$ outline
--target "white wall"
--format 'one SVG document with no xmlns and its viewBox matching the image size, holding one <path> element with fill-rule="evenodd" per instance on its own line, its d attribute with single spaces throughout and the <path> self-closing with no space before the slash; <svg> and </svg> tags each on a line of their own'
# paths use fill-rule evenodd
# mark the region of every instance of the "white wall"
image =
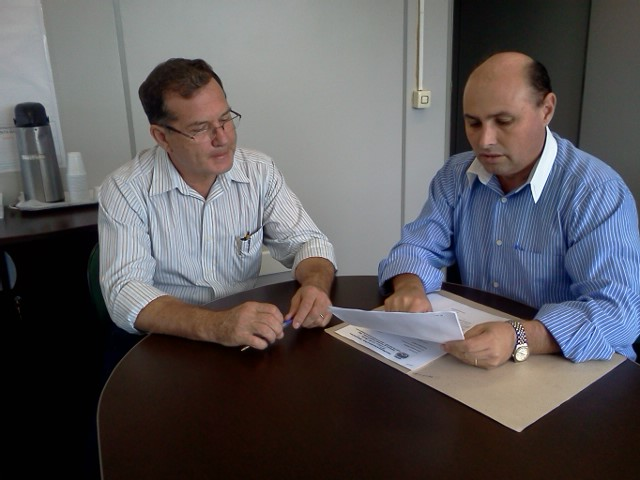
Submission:
<svg viewBox="0 0 640 480">
<path fill-rule="evenodd" d="M 244 115 L 238 132 L 240 145 L 256 148 L 272 155 L 309 212 L 336 245 L 340 275 L 376 274 L 378 263 L 399 236 L 402 223 L 416 216 L 425 197 L 429 180 L 446 157 L 448 141 L 449 52 L 452 0 L 429 0 L 425 1 L 424 87 L 432 91 L 432 107 L 423 111 L 411 109 L 411 94 L 415 85 L 418 1 L 358 0 L 303 1 L 299 0 L 192 0 L 181 2 L 158 0 L 45 0 L 43 10 L 66 150 L 82 151 L 91 184 L 98 185 L 108 173 L 130 159 L 134 152 L 151 144 L 147 122 L 137 97 L 137 88 L 154 65 L 172 56 L 203 57 L 220 73 L 231 105 Z"/>
<path fill-rule="evenodd" d="M 426 110 L 412 109 L 411 104 L 411 97 L 416 85 L 418 1 L 408 2 L 406 42 L 407 46 L 406 91 L 403 99 L 405 108 L 405 122 L 403 180 L 403 209 L 402 224 L 414 219 L 418 214 L 426 199 L 429 182 L 444 162 L 449 153 L 451 92 L 453 0 L 425 0 L 423 51 L 423 88 L 431 91 L 431 106 Z"/>
<path fill-rule="evenodd" d="M 127 113 L 118 46 L 116 27 L 112 2 L 101 0 L 44 0 L 42 4 L 55 86 L 61 125 L 66 151 L 81 151 L 87 169 L 89 186 L 99 185 L 105 177 L 126 159 L 131 158 L 132 147 L 129 142 Z"/>
<path fill-rule="evenodd" d="M 43 9 L 65 149 L 82 151 L 92 186 L 150 142 L 137 96 L 137 87 L 154 64 L 172 55 L 201 56 L 210 61 L 223 77 L 231 102 L 244 116 L 239 133 L 239 142 L 271 154 L 320 226 L 329 234 L 337 248 L 341 274 L 375 274 L 378 261 L 398 238 L 401 225 L 416 216 L 426 196 L 428 183 L 447 155 L 449 142 L 452 0 L 425 0 L 424 61 L 424 87 L 432 91 L 432 107 L 426 110 L 411 109 L 411 95 L 416 80 L 418 0 L 391 1 L 385 0 L 188 0 L 181 2 L 154 0 L 45 0 Z M 636 0 L 593 0 L 580 144 L 620 170 L 640 202 L 640 164 L 637 129 L 640 109 L 634 88 L 640 73 L 638 50 L 628 47 L 638 44 L 638 4 Z M 19 174 L 0 175 L 0 187 L 8 204 L 20 189 Z"/>
</svg>

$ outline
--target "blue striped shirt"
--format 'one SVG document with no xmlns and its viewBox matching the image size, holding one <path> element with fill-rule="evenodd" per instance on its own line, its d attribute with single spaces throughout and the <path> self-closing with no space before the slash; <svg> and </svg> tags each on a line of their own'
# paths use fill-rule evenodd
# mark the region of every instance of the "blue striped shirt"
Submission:
<svg viewBox="0 0 640 480">
<path fill-rule="evenodd" d="M 631 193 L 619 175 L 604 163 L 547 130 L 547 140 L 541 157 L 524 186 L 505 195 L 495 177 L 486 172 L 470 151 L 451 157 L 435 176 L 430 186 L 428 198 L 418 218 L 403 227 L 401 238 L 379 265 L 379 282 L 383 292 L 388 293 L 388 280 L 401 273 L 412 273 L 420 277 L 427 292 L 438 290 L 443 279 L 443 268 L 457 262 L 462 281 L 466 285 L 513 299 L 538 309 L 536 318 L 542 322 L 558 343 L 564 356 L 575 362 L 597 359 L 610 359 L 614 352 L 636 359 L 632 344 L 640 334 L 640 239 L 636 205 Z"/>
<path fill-rule="evenodd" d="M 310 257 L 324 257 L 337 266 L 333 246 L 308 215 L 298 198 L 288 187 L 283 176 L 269 157 L 259 152 L 237 148 L 231 170 L 218 176 L 206 199 L 185 183 L 163 149 L 157 146 L 142 152 L 107 178 L 100 189 L 98 226 L 99 230 L 101 283 L 106 305 L 114 322 L 127 331 L 135 333 L 134 323 L 140 310 L 157 297 L 168 294 L 193 304 L 205 304 L 215 299 L 253 287 L 260 272 L 263 244 L 268 248 L 273 258 L 294 271 L 300 261 Z"/>
</svg>

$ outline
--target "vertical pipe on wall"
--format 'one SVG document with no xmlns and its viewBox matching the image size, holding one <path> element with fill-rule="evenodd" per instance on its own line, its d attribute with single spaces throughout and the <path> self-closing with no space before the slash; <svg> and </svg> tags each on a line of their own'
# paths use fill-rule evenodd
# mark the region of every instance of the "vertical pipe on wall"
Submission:
<svg viewBox="0 0 640 480">
<path fill-rule="evenodd" d="M 424 37 L 424 0 L 419 0 L 418 32 L 417 53 L 417 85 L 416 87 L 418 91 L 423 90 L 423 59 Z"/>
</svg>

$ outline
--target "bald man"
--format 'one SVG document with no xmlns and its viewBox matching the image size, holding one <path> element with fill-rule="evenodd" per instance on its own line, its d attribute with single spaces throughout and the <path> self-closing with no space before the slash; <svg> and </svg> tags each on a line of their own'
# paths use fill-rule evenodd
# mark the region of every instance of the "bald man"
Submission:
<svg viewBox="0 0 640 480">
<path fill-rule="evenodd" d="M 463 101 L 465 131 L 473 151 L 451 156 L 430 184 L 428 197 L 418 218 L 404 226 L 400 240 L 379 264 L 379 286 L 386 296 L 385 311 L 425 312 L 433 310 L 426 294 L 441 289 L 443 269 L 457 263 L 463 284 L 524 303 L 537 309 L 535 318 L 512 322 L 492 321 L 475 326 L 466 332 L 464 340 L 444 343 L 443 350 L 473 367 L 494 368 L 508 361 L 523 362 L 532 354 L 560 354 L 574 362 L 610 359 L 615 352 L 636 360 L 633 344 L 640 334 L 640 239 L 636 202 L 621 177 L 606 164 L 549 130 L 557 102 L 547 71 L 541 63 L 519 52 L 498 52 L 473 69 L 465 85 Z"/>
</svg>

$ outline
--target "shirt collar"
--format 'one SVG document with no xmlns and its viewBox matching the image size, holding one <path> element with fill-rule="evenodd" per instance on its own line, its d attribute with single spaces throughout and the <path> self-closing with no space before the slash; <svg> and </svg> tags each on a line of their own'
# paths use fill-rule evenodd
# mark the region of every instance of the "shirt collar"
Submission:
<svg viewBox="0 0 640 480">
<path fill-rule="evenodd" d="M 186 196 L 190 194 L 194 191 L 188 186 L 171 161 L 166 151 L 160 147 L 156 145 L 156 165 L 151 182 L 150 191 L 150 195 L 162 194 L 171 190 L 176 189 Z M 249 180 L 246 174 L 238 165 L 237 158 L 234 158 L 233 166 L 229 171 L 223 174 L 219 175 L 214 185 L 214 189 L 222 188 L 230 182 L 248 183 Z M 238 155 L 237 148 L 234 156 Z"/>
<path fill-rule="evenodd" d="M 549 127 L 546 127 L 546 133 L 545 144 L 541 156 L 534 166 L 527 180 L 528 181 L 516 190 L 518 191 L 529 183 L 532 197 L 535 204 L 538 201 L 548 178 L 557 153 L 557 141 L 551 133 Z M 467 170 L 467 178 L 470 185 L 477 177 L 485 186 L 489 182 L 493 175 L 486 171 L 476 156 Z"/>
<path fill-rule="evenodd" d="M 188 186 L 182 178 L 170 159 L 166 151 L 159 146 L 155 146 L 155 163 L 156 167 L 153 171 L 150 188 L 150 196 L 162 194 L 177 188 L 182 194 L 187 194 L 189 190 Z"/>
</svg>

